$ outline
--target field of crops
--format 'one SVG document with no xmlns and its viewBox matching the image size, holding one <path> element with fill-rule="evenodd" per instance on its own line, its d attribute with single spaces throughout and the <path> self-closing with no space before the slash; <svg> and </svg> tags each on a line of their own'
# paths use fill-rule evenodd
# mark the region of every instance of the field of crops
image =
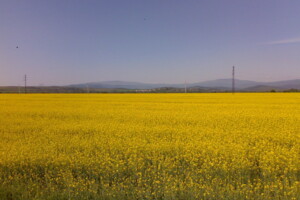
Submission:
<svg viewBox="0 0 300 200">
<path fill-rule="evenodd" d="M 272 94 L 65 94 L 0 94 L 0 199 L 115 199 L 253 199 L 257 200 L 274 199 L 300 199 L 300 94 L 283 94 L 276 93 Z"/>
</svg>

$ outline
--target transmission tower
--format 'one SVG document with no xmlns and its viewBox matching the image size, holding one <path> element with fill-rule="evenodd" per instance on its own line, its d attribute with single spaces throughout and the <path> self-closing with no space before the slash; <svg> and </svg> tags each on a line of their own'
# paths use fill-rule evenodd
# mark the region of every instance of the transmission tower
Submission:
<svg viewBox="0 0 300 200">
<path fill-rule="evenodd" d="M 24 92 L 26 95 L 27 91 L 27 75 L 25 73 L 24 78 Z"/>
<path fill-rule="evenodd" d="M 235 93 L 235 68 L 233 65 L 232 70 L 232 93 Z"/>
</svg>

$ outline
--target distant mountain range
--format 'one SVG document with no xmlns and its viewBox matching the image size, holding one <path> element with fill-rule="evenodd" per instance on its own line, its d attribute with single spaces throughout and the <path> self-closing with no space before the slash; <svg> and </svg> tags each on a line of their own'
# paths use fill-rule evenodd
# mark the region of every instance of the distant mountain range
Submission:
<svg viewBox="0 0 300 200">
<path fill-rule="evenodd" d="M 117 81 L 106 81 L 102 82 L 94 82 L 79 84 L 75 84 L 64 86 L 33 86 L 27 87 L 27 92 L 30 93 L 128 93 L 143 92 L 166 93 L 180 93 L 185 92 L 185 84 L 156 84 L 135 82 Z M 296 80 L 291 80 L 271 82 L 260 82 L 245 80 L 235 80 L 236 91 L 241 92 L 268 92 L 272 91 L 293 92 L 300 92 L 300 79 L 294 79 Z M 187 92 L 203 93 L 218 92 L 231 92 L 232 86 L 232 79 L 218 79 L 214 80 L 194 83 L 187 84 Z M 0 86 L 0 93 L 25 93 L 25 87 L 13 86 Z"/>
<path fill-rule="evenodd" d="M 156 84 L 135 82 L 117 81 L 105 81 L 101 82 L 94 82 L 79 84 L 68 85 L 67 87 L 81 88 L 85 88 L 104 89 L 102 88 L 111 89 L 130 89 L 143 90 L 147 89 L 170 88 L 184 88 L 185 86 L 184 84 Z M 237 90 L 246 91 L 268 91 L 273 89 L 275 90 L 279 90 L 296 89 L 300 90 L 300 79 L 288 80 L 284 81 L 268 82 L 260 82 L 245 80 L 241 80 L 235 79 L 235 86 Z M 203 82 L 191 83 L 187 85 L 188 88 L 205 88 L 206 90 L 210 89 L 219 90 L 217 91 L 231 90 L 232 84 L 232 79 L 216 79 L 218 80 L 205 81 Z"/>
</svg>

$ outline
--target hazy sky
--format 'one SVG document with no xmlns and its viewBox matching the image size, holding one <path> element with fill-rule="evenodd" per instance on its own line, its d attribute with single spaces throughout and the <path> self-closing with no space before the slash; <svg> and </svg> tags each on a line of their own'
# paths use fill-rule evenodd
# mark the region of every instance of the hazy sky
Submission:
<svg viewBox="0 0 300 200">
<path fill-rule="evenodd" d="M 236 66 L 236 78 L 261 81 L 270 81 L 300 78 L 300 0 L 294 0 L 185 0 L 46 0 L 0 0 L 0 85 L 21 85 L 24 73 L 28 75 L 30 85 L 57 85 L 96 81 L 116 80 L 168 83 L 193 82 L 230 77 L 232 64 Z"/>
</svg>

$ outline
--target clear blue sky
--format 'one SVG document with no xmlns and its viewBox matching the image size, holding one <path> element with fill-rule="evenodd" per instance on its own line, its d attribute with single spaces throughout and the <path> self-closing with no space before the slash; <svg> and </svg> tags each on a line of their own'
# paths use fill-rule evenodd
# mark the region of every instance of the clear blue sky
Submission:
<svg viewBox="0 0 300 200">
<path fill-rule="evenodd" d="M 180 83 L 185 81 L 193 82 L 230 77 L 232 64 L 237 67 L 236 78 L 261 81 L 273 81 L 300 78 L 300 0 L 253 0 L 249 1 L 233 0 L 111 0 L 0 0 L 0 85 L 21 85 L 24 73 L 29 75 L 29 85 L 59 85 L 84 82 L 113 80 L 136 81 L 152 83 Z"/>
</svg>

